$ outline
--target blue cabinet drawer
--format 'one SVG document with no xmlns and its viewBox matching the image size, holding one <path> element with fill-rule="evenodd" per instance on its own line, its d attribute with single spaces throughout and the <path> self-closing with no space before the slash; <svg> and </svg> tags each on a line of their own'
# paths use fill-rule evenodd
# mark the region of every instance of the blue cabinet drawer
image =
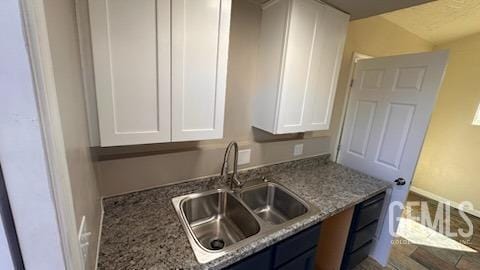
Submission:
<svg viewBox="0 0 480 270">
<path fill-rule="evenodd" d="M 362 229 L 354 233 L 351 243 L 351 245 L 350 250 L 355 251 L 368 242 L 374 239 L 378 224 L 378 222 L 373 222 Z"/>
<path fill-rule="evenodd" d="M 320 224 L 317 224 L 304 230 L 266 249 L 256 253 L 232 265 L 224 268 L 230 270 L 251 270 L 255 269 L 264 270 L 276 269 L 281 270 L 313 270 L 315 262 L 316 248 L 320 232 Z"/>
<path fill-rule="evenodd" d="M 283 265 L 275 269 L 280 270 L 313 270 L 315 265 L 315 262 L 316 248 L 314 248 L 307 251 L 301 255 L 297 257 Z M 258 269 L 262 269 L 260 268 L 255 268 Z"/>
<path fill-rule="evenodd" d="M 380 195 L 373 198 L 359 205 L 357 215 L 355 227 L 354 229 L 358 231 L 363 228 L 367 225 L 379 219 L 383 207 L 384 201 L 384 194 L 380 194 Z"/>
<path fill-rule="evenodd" d="M 320 232 L 320 224 L 317 224 L 301 232 L 296 235 L 281 242 L 277 244 L 274 257 L 274 267 L 277 267 L 287 262 L 305 252 L 310 249 L 316 247 L 319 238 Z"/>
<path fill-rule="evenodd" d="M 364 208 L 374 203 L 384 199 L 386 194 L 387 193 L 383 192 L 381 193 L 376 195 L 362 202 L 358 205 L 360 208 Z"/>
<path fill-rule="evenodd" d="M 355 251 L 346 255 L 345 256 L 342 266 L 341 270 L 349 270 L 353 269 L 364 260 L 368 257 L 373 244 L 372 240 L 366 244 Z"/>
<path fill-rule="evenodd" d="M 354 267 L 363 260 L 368 257 L 375 235 L 378 226 L 378 222 L 384 204 L 385 192 L 384 192 L 357 205 L 355 209 L 347 242 L 344 253 L 344 257 L 342 263 L 342 270 L 355 268 Z"/>
</svg>

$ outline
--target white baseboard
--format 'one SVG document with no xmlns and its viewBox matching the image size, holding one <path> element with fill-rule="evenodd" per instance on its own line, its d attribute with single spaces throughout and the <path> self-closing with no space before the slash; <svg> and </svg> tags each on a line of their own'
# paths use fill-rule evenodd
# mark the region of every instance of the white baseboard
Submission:
<svg viewBox="0 0 480 270">
<path fill-rule="evenodd" d="M 100 244 L 102 233 L 103 222 L 104 216 L 104 212 L 103 197 L 101 197 L 100 202 L 101 209 L 101 213 L 99 225 L 99 229 L 97 242 L 97 246 L 95 264 L 95 270 L 99 269 L 98 268 L 98 262 L 100 250 Z"/>
<path fill-rule="evenodd" d="M 459 202 L 455 202 L 448 199 L 435 194 L 422 189 L 417 187 L 412 186 L 411 185 L 410 190 L 423 196 L 437 201 L 446 204 L 448 204 L 453 207 L 460 210 Z M 480 211 L 476 209 L 460 209 L 463 211 L 469 214 L 480 218 Z"/>
</svg>

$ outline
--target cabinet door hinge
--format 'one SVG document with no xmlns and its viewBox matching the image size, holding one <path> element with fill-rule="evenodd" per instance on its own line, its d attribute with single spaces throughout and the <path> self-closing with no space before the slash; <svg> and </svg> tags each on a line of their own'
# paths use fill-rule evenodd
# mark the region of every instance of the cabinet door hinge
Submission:
<svg viewBox="0 0 480 270">
<path fill-rule="evenodd" d="M 350 87 L 353 87 L 354 80 L 352 79 L 350 82 Z"/>
</svg>

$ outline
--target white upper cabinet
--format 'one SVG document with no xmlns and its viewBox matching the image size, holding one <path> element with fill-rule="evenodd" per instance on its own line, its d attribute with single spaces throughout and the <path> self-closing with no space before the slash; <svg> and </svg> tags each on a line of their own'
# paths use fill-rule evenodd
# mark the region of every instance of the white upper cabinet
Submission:
<svg viewBox="0 0 480 270">
<path fill-rule="evenodd" d="M 223 137 L 223 127 L 231 0 L 174 0 L 89 0 L 98 114 L 101 146 L 141 144 L 177 141 L 214 139 Z"/>
<path fill-rule="evenodd" d="M 254 126 L 274 134 L 278 134 L 328 129 L 330 121 L 337 81 L 349 19 L 348 15 L 314 0 L 278 0 L 270 2 L 264 6 L 262 19 L 257 80 L 257 93 L 254 111 Z"/>
<path fill-rule="evenodd" d="M 170 1 L 142 0 L 90 0 L 90 8 L 91 28 L 96 85 L 97 103 L 101 145 L 105 146 L 162 142 L 170 140 L 170 17 Z"/>
<path fill-rule="evenodd" d="M 173 0 L 172 5 L 173 18 L 172 23 L 172 124 L 172 140 L 177 141 L 222 138 L 223 130 L 226 79 L 228 52 L 231 2 L 215 0 Z"/>
</svg>

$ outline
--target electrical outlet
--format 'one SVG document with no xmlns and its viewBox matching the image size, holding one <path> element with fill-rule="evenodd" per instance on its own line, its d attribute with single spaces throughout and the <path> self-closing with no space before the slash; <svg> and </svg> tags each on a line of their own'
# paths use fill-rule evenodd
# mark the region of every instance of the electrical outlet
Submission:
<svg viewBox="0 0 480 270">
<path fill-rule="evenodd" d="M 89 243 L 89 239 L 92 233 L 88 231 L 86 222 L 86 218 L 87 217 L 83 216 L 81 222 L 80 228 L 79 230 L 78 237 L 80 248 L 81 253 L 84 265 L 85 265 L 88 254 Z"/>
<path fill-rule="evenodd" d="M 251 149 L 246 149 L 242 150 L 239 150 L 238 155 L 238 165 L 242 165 L 250 163 L 251 153 Z"/>
<path fill-rule="evenodd" d="M 303 154 L 303 144 L 296 144 L 294 147 L 293 155 L 296 156 L 298 156 Z"/>
</svg>

